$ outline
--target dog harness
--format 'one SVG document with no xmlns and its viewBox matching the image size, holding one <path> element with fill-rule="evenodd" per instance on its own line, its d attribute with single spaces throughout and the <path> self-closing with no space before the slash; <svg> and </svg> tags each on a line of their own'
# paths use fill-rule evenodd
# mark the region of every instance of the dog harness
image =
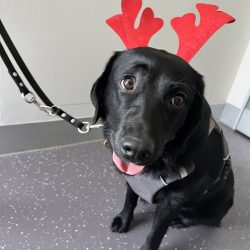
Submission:
<svg viewBox="0 0 250 250">
<path fill-rule="evenodd" d="M 152 204 L 156 203 L 155 202 L 155 197 L 158 192 L 163 188 L 172 183 L 176 181 L 184 178 L 191 174 L 195 170 L 195 165 L 193 164 L 190 166 L 185 167 L 181 166 L 176 172 L 172 172 L 165 180 L 161 177 L 157 179 L 145 174 L 131 175 L 126 175 L 125 177 L 128 183 L 135 193 L 141 197 L 144 200 Z M 218 182 L 221 178 L 226 179 L 228 175 L 231 165 L 230 156 L 228 146 L 222 130 L 218 124 L 212 116 L 210 119 L 209 136 L 214 129 L 218 133 L 220 137 L 222 142 L 223 158 L 223 167 L 217 178 L 211 186 Z M 208 191 L 208 188 L 204 193 L 205 195 Z"/>
</svg>

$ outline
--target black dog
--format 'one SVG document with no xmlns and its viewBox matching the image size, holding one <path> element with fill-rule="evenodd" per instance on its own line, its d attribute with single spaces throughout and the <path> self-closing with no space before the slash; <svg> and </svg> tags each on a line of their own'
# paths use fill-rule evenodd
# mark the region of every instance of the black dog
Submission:
<svg viewBox="0 0 250 250">
<path fill-rule="evenodd" d="M 157 204 L 152 227 L 141 249 L 146 250 L 154 250 L 159 248 L 161 241 L 169 226 L 185 227 L 196 224 L 219 226 L 222 219 L 233 204 L 234 188 L 234 179 L 227 144 L 220 128 L 211 116 L 211 110 L 203 95 L 204 91 L 204 85 L 202 77 L 186 62 L 180 58 L 165 51 L 146 47 L 148 48 L 138 48 L 115 53 L 108 63 L 104 72 L 95 83 L 91 92 L 91 99 L 96 109 L 94 123 L 100 118 L 104 121 L 104 137 L 109 140 L 113 150 L 113 159 L 117 167 L 124 173 L 128 183 L 125 205 L 120 214 L 115 217 L 111 225 L 112 232 L 126 232 L 132 220 L 135 207 L 139 196 L 148 201 Z"/>
</svg>

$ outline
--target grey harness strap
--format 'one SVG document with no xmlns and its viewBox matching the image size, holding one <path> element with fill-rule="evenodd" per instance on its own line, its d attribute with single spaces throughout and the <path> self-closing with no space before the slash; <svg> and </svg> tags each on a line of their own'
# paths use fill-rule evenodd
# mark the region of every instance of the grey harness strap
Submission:
<svg viewBox="0 0 250 250">
<path fill-rule="evenodd" d="M 180 167 L 178 172 L 173 173 L 164 180 L 161 176 L 158 180 L 147 175 L 143 174 L 133 175 L 135 176 L 126 175 L 125 177 L 128 183 L 135 193 L 138 194 L 141 198 L 150 203 L 153 204 L 155 203 L 155 197 L 156 193 L 166 186 L 171 183 L 184 178 L 193 172 L 195 168 L 194 164 L 187 167 Z M 218 124 L 212 116 L 210 120 L 209 134 L 214 130 L 219 133 L 222 138 L 223 144 L 224 156 L 223 160 L 224 162 L 224 166 L 221 172 L 216 180 L 213 184 L 220 180 L 221 177 L 226 178 L 228 174 L 230 167 L 226 167 L 226 162 L 230 161 L 230 157 L 227 143 L 223 134 L 222 130 Z"/>
<path fill-rule="evenodd" d="M 221 178 L 226 179 L 227 179 L 229 172 L 231 168 L 231 158 L 230 156 L 228 144 L 226 139 L 221 128 L 213 117 L 211 117 L 210 121 L 210 125 L 212 121 L 214 124 L 214 130 L 218 133 L 221 138 L 222 143 L 223 159 L 223 167 L 220 172 L 217 178 L 212 185 L 212 186 L 220 180 Z"/>
</svg>

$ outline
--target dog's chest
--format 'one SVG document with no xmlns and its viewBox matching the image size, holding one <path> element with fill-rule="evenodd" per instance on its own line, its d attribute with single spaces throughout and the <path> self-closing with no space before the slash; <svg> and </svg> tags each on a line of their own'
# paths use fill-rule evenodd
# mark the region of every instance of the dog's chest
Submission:
<svg viewBox="0 0 250 250">
<path fill-rule="evenodd" d="M 157 179 L 145 174 L 140 174 L 132 176 L 127 175 L 126 177 L 125 177 L 128 183 L 135 193 L 141 197 L 144 200 L 152 204 L 156 203 L 155 202 L 155 196 L 161 189 L 174 182 L 178 180 L 180 180 L 184 178 L 193 172 L 194 168 L 195 168 L 193 164 L 187 168 L 181 167 L 180 167 L 179 171 L 171 174 L 165 180 L 161 177 Z"/>
</svg>

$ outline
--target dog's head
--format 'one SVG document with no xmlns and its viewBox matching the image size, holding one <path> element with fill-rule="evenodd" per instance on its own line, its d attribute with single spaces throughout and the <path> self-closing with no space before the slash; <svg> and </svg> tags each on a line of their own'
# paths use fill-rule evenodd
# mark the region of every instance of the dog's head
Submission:
<svg viewBox="0 0 250 250">
<path fill-rule="evenodd" d="M 182 144 L 190 135 L 199 122 L 201 114 L 204 85 L 201 75 L 196 72 L 190 65 L 180 58 L 165 51 L 147 47 L 145 48 L 138 48 L 115 53 L 109 61 L 102 75 L 98 78 L 93 87 L 91 93 L 91 99 L 96 109 L 94 119 L 94 123 L 100 118 L 105 122 L 105 135 L 109 138 L 116 156 L 124 162 L 129 162 L 135 165 L 146 165 L 150 164 L 159 158 L 167 144 L 177 138 L 183 137 Z"/>
</svg>

